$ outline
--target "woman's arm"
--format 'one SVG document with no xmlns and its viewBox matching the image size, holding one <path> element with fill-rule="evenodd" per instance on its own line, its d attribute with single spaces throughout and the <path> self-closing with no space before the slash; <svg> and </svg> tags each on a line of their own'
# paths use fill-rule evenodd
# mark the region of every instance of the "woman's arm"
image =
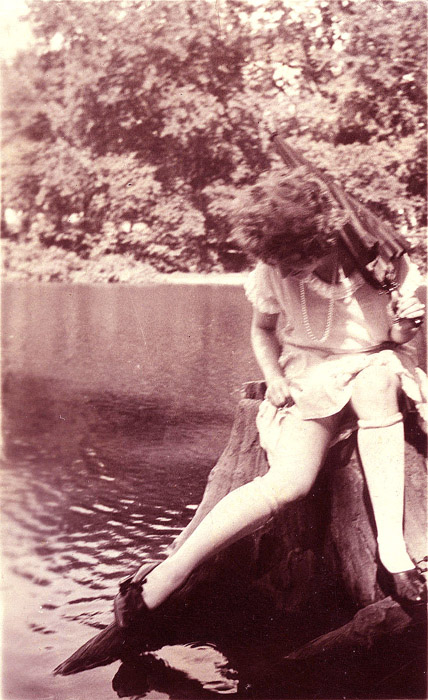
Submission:
<svg viewBox="0 0 428 700">
<path fill-rule="evenodd" d="M 426 298 L 426 282 L 415 265 L 406 254 L 399 259 L 397 271 L 398 285 L 397 291 L 392 293 L 392 308 L 394 315 L 394 319 L 390 334 L 390 338 L 395 342 L 402 344 L 411 341 L 416 334 L 424 318 Z"/>
<path fill-rule="evenodd" d="M 406 343 L 413 339 L 419 329 L 424 317 L 425 307 L 416 296 L 409 297 L 405 296 L 400 296 L 394 304 L 395 317 L 390 332 L 390 339 L 400 344 Z"/>
<path fill-rule="evenodd" d="M 278 314 L 268 314 L 260 312 L 254 309 L 251 330 L 251 338 L 253 350 L 258 363 L 263 373 L 267 386 L 266 397 L 276 406 L 280 407 L 285 405 L 290 398 L 290 393 L 285 379 L 278 361 L 281 353 L 281 348 L 276 335 L 276 330 Z"/>
</svg>

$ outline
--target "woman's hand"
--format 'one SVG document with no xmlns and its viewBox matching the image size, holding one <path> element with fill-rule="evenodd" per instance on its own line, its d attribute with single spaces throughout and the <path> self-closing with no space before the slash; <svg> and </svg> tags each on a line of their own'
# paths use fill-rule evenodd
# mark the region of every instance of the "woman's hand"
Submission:
<svg viewBox="0 0 428 700">
<path fill-rule="evenodd" d="M 279 376 L 268 382 L 265 397 L 267 399 L 275 406 L 279 408 L 293 403 L 286 380 L 281 376 Z"/>
<path fill-rule="evenodd" d="M 425 313 L 425 306 L 421 303 L 417 297 L 413 296 L 409 297 L 397 295 L 393 296 L 393 307 L 395 315 L 390 332 L 390 337 L 393 341 L 401 344 L 407 342 L 413 338 L 423 320 Z"/>
<path fill-rule="evenodd" d="M 278 314 L 267 314 L 254 310 L 251 330 L 252 346 L 259 365 L 262 370 L 267 386 L 265 397 L 275 406 L 279 408 L 293 403 L 289 390 L 278 361 L 281 353 L 281 348 L 276 333 Z"/>
</svg>

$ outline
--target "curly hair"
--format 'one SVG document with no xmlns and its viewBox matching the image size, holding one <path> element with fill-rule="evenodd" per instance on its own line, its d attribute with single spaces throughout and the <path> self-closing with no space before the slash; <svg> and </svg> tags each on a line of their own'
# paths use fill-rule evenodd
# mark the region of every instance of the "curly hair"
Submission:
<svg viewBox="0 0 428 700">
<path fill-rule="evenodd" d="M 286 173 L 271 171 L 262 175 L 256 183 L 243 189 L 235 202 L 236 206 L 232 214 L 232 236 L 251 257 L 272 264 L 278 263 L 282 260 L 305 261 L 319 259 L 332 250 L 336 244 L 339 232 L 347 222 L 347 216 L 332 197 L 326 185 L 305 168 L 301 167 Z"/>
</svg>

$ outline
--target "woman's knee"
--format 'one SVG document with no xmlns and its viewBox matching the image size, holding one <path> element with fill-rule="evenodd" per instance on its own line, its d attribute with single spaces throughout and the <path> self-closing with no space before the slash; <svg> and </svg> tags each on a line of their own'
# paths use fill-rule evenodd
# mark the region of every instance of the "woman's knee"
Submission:
<svg viewBox="0 0 428 700">
<path fill-rule="evenodd" d="M 354 409 L 360 418 L 367 419 L 380 415 L 388 415 L 398 410 L 398 395 L 400 388 L 400 380 L 398 376 L 388 368 L 383 366 L 371 366 L 359 373 L 354 383 L 351 401 Z"/>
<path fill-rule="evenodd" d="M 289 475 L 283 473 L 285 469 L 277 470 L 272 467 L 265 476 L 260 478 L 260 487 L 273 505 L 273 510 L 279 510 L 287 504 L 301 499 L 308 495 L 314 483 L 314 479 L 302 474 L 297 478 L 290 478 Z"/>
<path fill-rule="evenodd" d="M 288 503 L 304 498 L 312 488 L 326 455 L 330 441 L 339 419 L 337 415 L 315 420 L 304 420 L 292 415 L 288 415 L 281 424 L 280 438 L 274 445 L 272 449 L 267 448 L 267 456 L 269 464 L 269 470 L 265 476 L 261 477 L 262 484 L 275 499 L 275 508 L 277 509 Z"/>
</svg>

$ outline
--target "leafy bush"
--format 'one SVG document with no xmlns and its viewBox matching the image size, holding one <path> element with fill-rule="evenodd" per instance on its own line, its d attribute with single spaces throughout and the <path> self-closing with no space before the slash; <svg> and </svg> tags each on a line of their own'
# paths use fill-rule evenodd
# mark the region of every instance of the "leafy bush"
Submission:
<svg viewBox="0 0 428 700">
<path fill-rule="evenodd" d="M 220 6 L 201 0 L 174 2 L 167 0 L 120 0 L 84 3 L 79 0 L 29 0 L 29 19 L 36 37 L 36 44 L 18 55 L 12 65 L 4 67 L 4 130 L 3 206 L 22 213 L 22 240 L 37 239 L 44 248 L 59 247 L 89 261 L 93 256 L 126 254 L 162 269 L 217 269 L 222 266 L 246 266 L 245 255 L 232 236 L 231 205 L 240 189 L 254 184 L 262 173 L 279 164 L 268 138 L 268 126 L 273 124 L 361 200 L 398 227 L 413 232 L 426 224 L 426 9 L 423 3 L 386 0 L 381 4 L 360 0 L 339 0 L 292 3 L 267 0 L 262 7 L 240 0 L 230 0 Z M 18 235 L 5 227 L 4 234 L 13 238 Z"/>
<path fill-rule="evenodd" d="M 148 264 L 137 261 L 131 256 L 118 254 L 102 255 L 97 258 L 83 259 L 72 251 L 66 252 L 63 248 L 56 246 L 51 246 L 47 249 L 34 241 L 17 243 L 12 241 L 3 241 L 3 257 L 4 273 L 8 280 L 16 280 L 44 282 L 104 283 L 119 282 L 123 283 L 144 284 L 156 281 L 158 274 L 155 269 Z"/>
</svg>

